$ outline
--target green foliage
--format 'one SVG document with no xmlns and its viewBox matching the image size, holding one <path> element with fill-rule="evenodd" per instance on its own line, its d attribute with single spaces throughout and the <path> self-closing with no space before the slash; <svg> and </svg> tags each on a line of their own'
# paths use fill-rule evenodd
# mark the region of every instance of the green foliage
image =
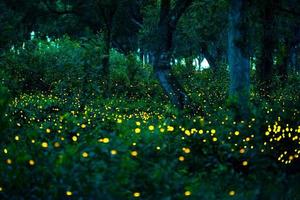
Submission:
<svg viewBox="0 0 300 200">
<path fill-rule="evenodd" d="M 193 100 L 203 107 L 203 115 L 190 116 L 178 112 L 170 105 L 162 102 L 154 92 L 150 97 L 132 94 L 132 98 L 127 98 L 126 93 L 110 99 L 95 96 L 84 104 L 76 97 L 60 94 L 23 94 L 11 102 L 8 112 L 11 125 L 5 134 L 6 138 L 1 145 L 1 157 L 3 161 L 0 165 L 1 173 L 0 186 L 2 190 L 0 194 L 1 198 L 17 198 L 24 196 L 31 198 L 66 198 L 69 193 L 75 198 L 95 198 L 101 196 L 107 199 L 130 199 L 139 193 L 143 199 L 184 199 L 191 192 L 190 199 L 251 199 L 264 198 L 272 194 L 274 199 L 299 197 L 296 181 L 298 175 L 289 171 L 298 169 L 296 156 L 291 164 L 286 165 L 276 161 L 285 150 L 290 155 L 299 144 L 287 138 L 283 143 L 270 142 L 270 138 L 279 134 L 269 130 L 275 124 L 280 125 L 284 131 L 289 123 L 290 132 L 294 138 L 299 130 L 297 118 L 299 114 L 299 98 L 295 92 L 298 88 L 296 84 L 273 91 L 271 98 L 275 101 L 269 101 L 254 90 L 251 99 L 253 106 L 250 121 L 235 121 L 225 103 L 226 95 L 224 83 L 227 78 L 221 79 L 222 75 L 216 75 L 207 70 L 181 79 Z M 112 66 L 118 65 L 123 74 L 127 73 L 128 62 L 131 66 L 137 62 L 112 51 Z M 293 181 L 296 185 L 285 188 L 285 180 Z M 49 185 L 47 191 L 39 185 Z M 284 162 L 288 160 L 288 156 L 284 156 Z M 299 80 L 296 76 L 291 81 Z M 278 188 L 274 191 L 273 183 Z M 151 89 L 156 90 L 154 85 Z"/>
<path fill-rule="evenodd" d="M 6 87 L 0 86 L 0 132 L 1 136 L 0 137 L 2 141 L 5 140 L 6 135 L 5 130 L 7 127 L 7 119 L 5 118 L 7 106 L 8 104 L 9 95 Z"/>
</svg>

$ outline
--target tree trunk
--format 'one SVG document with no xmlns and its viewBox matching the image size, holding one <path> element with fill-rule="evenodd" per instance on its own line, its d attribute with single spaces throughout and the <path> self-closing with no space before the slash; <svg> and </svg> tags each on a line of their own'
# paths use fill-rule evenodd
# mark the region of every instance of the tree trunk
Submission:
<svg viewBox="0 0 300 200">
<path fill-rule="evenodd" d="M 282 44 L 280 44 L 279 51 L 279 55 L 278 68 L 279 72 L 278 74 L 280 78 L 281 81 L 285 81 L 288 77 L 288 69 L 289 59 L 290 49 L 289 42 L 286 38 Z"/>
<path fill-rule="evenodd" d="M 177 0 L 175 7 L 171 9 L 171 0 L 161 0 L 160 16 L 160 20 L 157 29 L 157 40 L 155 48 L 154 59 L 154 72 L 162 87 L 165 93 L 169 98 L 171 102 L 179 108 L 182 109 L 187 103 L 188 98 L 183 89 L 180 85 L 176 78 L 171 72 L 171 56 L 173 48 L 173 34 L 176 28 L 177 23 L 180 18 L 185 11 L 191 3 L 191 0 Z"/>
<path fill-rule="evenodd" d="M 245 15 L 244 10 L 246 6 L 246 0 L 231 0 L 230 3 L 229 22 L 228 45 L 228 60 L 230 68 L 230 97 L 231 97 L 235 107 L 237 108 L 236 113 L 238 118 L 246 118 L 248 115 L 249 90 L 250 84 L 250 66 L 249 57 L 243 49 L 246 49 L 247 45 L 245 41 L 246 41 L 245 19 Z"/>
<path fill-rule="evenodd" d="M 263 85 L 267 87 L 270 83 L 272 78 L 273 64 L 273 56 L 275 44 L 274 35 L 274 16 L 275 4 L 276 2 L 272 0 L 265 0 L 267 1 L 262 1 L 261 20 L 262 18 L 262 33 L 261 40 L 260 55 L 258 58 L 258 68 L 257 70 L 259 79 Z"/>
</svg>

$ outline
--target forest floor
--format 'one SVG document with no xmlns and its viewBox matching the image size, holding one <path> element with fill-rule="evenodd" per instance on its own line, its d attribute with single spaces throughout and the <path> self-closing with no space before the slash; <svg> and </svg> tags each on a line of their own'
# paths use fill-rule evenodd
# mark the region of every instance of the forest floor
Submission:
<svg viewBox="0 0 300 200">
<path fill-rule="evenodd" d="M 63 199 L 67 198 L 82 199 L 158 199 L 166 200 L 177 199 L 292 199 L 300 199 L 299 166 L 300 140 L 299 109 L 286 110 L 287 114 L 276 115 L 278 109 L 285 108 L 267 105 L 261 110 L 262 114 L 245 121 L 234 121 L 223 106 L 207 109 L 205 116 L 191 116 L 179 113 L 171 105 L 145 100 L 131 100 L 123 98 L 116 98 L 107 100 L 97 99 L 83 105 L 77 97 L 62 97 L 46 94 L 24 94 L 11 102 L 6 117 L 10 122 L 10 136 L 6 138 L 0 154 L 2 161 L 0 165 L 1 174 L 0 185 L 0 197 L 14 199 Z"/>
</svg>

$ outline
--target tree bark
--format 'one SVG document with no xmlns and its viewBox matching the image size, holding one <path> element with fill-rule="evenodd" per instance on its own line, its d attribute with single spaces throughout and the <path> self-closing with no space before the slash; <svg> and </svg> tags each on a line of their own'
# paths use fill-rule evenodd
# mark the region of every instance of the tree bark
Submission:
<svg viewBox="0 0 300 200">
<path fill-rule="evenodd" d="M 244 50 L 247 46 L 246 42 L 247 38 L 246 39 L 245 20 L 245 14 L 246 0 L 231 0 L 230 3 L 229 21 L 228 44 L 228 60 L 230 68 L 230 96 L 236 108 L 237 108 L 236 113 L 238 118 L 247 118 L 249 110 L 248 109 L 249 96 L 250 78 L 250 65 L 248 53 Z"/>
<path fill-rule="evenodd" d="M 171 58 L 173 47 L 173 35 L 178 21 L 182 15 L 192 2 L 191 0 L 177 0 L 175 7 L 171 9 L 171 0 L 161 0 L 160 16 L 160 20 L 157 29 L 157 41 L 155 49 L 154 58 L 154 72 L 162 87 L 165 93 L 169 98 L 172 103 L 181 109 L 187 104 L 188 98 L 183 89 L 180 85 L 176 78 L 171 72 Z"/>
<path fill-rule="evenodd" d="M 277 0 L 276 1 L 270 0 L 265 0 L 267 1 L 262 1 L 261 17 L 262 23 L 262 31 L 261 40 L 260 55 L 258 58 L 258 66 L 257 70 L 259 79 L 263 85 L 267 87 L 270 83 L 272 78 L 273 64 L 273 55 L 275 46 L 274 31 L 274 13 L 275 7 Z"/>
<path fill-rule="evenodd" d="M 288 77 L 288 67 L 289 61 L 290 47 L 288 39 L 285 39 L 283 43 L 279 45 L 279 55 L 278 68 L 279 72 L 278 74 L 280 78 L 281 81 L 285 81 Z"/>
</svg>

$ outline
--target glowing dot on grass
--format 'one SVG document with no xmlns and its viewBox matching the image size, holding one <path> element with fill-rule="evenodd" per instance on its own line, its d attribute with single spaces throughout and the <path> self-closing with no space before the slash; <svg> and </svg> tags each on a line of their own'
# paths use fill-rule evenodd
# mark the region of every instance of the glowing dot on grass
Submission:
<svg viewBox="0 0 300 200">
<path fill-rule="evenodd" d="M 72 196 L 72 192 L 70 191 L 66 191 L 66 195 L 68 196 Z"/>
<path fill-rule="evenodd" d="M 51 133 L 51 131 L 48 127 L 46 130 L 46 133 Z"/>
<path fill-rule="evenodd" d="M 142 131 L 141 130 L 140 128 L 135 128 L 135 133 L 138 134 Z"/>
<path fill-rule="evenodd" d="M 185 157 L 184 156 L 180 156 L 178 159 L 180 160 L 178 161 L 184 161 L 185 159 Z"/>
<path fill-rule="evenodd" d="M 8 159 L 7 158 L 6 163 L 10 165 L 11 163 L 12 165 L 12 160 L 10 159 Z"/>
<path fill-rule="evenodd" d="M 235 191 L 234 190 L 230 190 L 232 191 L 229 191 L 228 195 L 229 193 L 229 196 L 234 196 L 235 195 Z"/>
<path fill-rule="evenodd" d="M 6 154 L 8 153 L 8 150 L 6 148 L 2 151 Z"/>
<path fill-rule="evenodd" d="M 82 157 L 86 158 L 90 155 L 86 152 L 83 152 L 82 155 Z"/>
<path fill-rule="evenodd" d="M 271 133 L 267 131 L 265 133 L 266 137 L 267 136 Z"/>
<path fill-rule="evenodd" d="M 154 129 L 154 126 L 152 125 L 151 125 L 147 128 L 151 131 L 155 130 Z"/>
<path fill-rule="evenodd" d="M 247 166 L 248 165 L 248 161 L 243 161 L 242 164 L 243 166 Z"/>
<path fill-rule="evenodd" d="M 29 165 L 33 166 L 34 164 L 35 166 L 35 161 L 33 160 L 29 160 Z"/>
<path fill-rule="evenodd" d="M 167 126 L 167 131 L 172 132 L 174 131 L 174 127 L 172 126 Z"/>
<path fill-rule="evenodd" d="M 234 135 L 235 134 L 237 136 L 240 134 L 239 131 L 235 131 Z"/>
<path fill-rule="evenodd" d="M 141 124 L 138 120 L 136 123 L 137 126 L 140 126 Z"/>
<path fill-rule="evenodd" d="M 191 152 L 189 148 L 182 148 L 183 151 L 187 154 Z"/>
<path fill-rule="evenodd" d="M 137 198 L 138 197 L 140 197 L 140 193 L 139 192 L 135 192 L 134 191 L 133 196 Z"/>
<path fill-rule="evenodd" d="M 118 154 L 117 153 L 117 151 L 115 150 L 111 150 L 111 154 L 114 155 Z"/>
<path fill-rule="evenodd" d="M 58 148 L 59 146 L 60 148 L 60 143 L 59 142 L 55 142 L 54 145 L 54 147 Z"/>
<path fill-rule="evenodd" d="M 215 134 L 216 132 L 215 128 L 214 130 L 213 128 L 211 131 L 212 134 Z"/>
<path fill-rule="evenodd" d="M 213 137 L 213 142 L 216 142 L 218 139 L 215 137 Z"/>
<path fill-rule="evenodd" d="M 72 139 L 75 143 L 78 139 L 77 136 L 73 136 Z"/>
<path fill-rule="evenodd" d="M 110 139 L 109 141 L 109 138 L 103 138 L 102 142 L 105 143 L 109 143 Z"/>
<path fill-rule="evenodd" d="M 15 135 L 15 140 L 18 141 L 19 141 L 20 137 L 17 135 L 16 137 Z"/>
<path fill-rule="evenodd" d="M 185 132 L 184 133 L 189 136 L 191 135 L 190 131 L 189 130 L 185 130 Z"/>
<path fill-rule="evenodd" d="M 185 191 L 184 195 L 186 196 L 190 196 L 191 195 L 191 191 Z"/>
<path fill-rule="evenodd" d="M 138 154 L 138 152 L 136 151 L 132 151 L 131 154 L 131 156 L 136 157 Z"/>
<path fill-rule="evenodd" d="M 42 142 L 41 146 L 44 148 L 48 148 L 48 143 L 46 142 Z"/>
<path fill-rule="evenodd" d="M 81 124 L 81 128 L 84 129 L 86 128 L 86 124 Z"/>
<path fill-rule="evenodd" d="M 245 149 L 243 148 L 241 149 L 240 150 L 239 152 L 242 154 L 245 153 Z"/>
</svg>

